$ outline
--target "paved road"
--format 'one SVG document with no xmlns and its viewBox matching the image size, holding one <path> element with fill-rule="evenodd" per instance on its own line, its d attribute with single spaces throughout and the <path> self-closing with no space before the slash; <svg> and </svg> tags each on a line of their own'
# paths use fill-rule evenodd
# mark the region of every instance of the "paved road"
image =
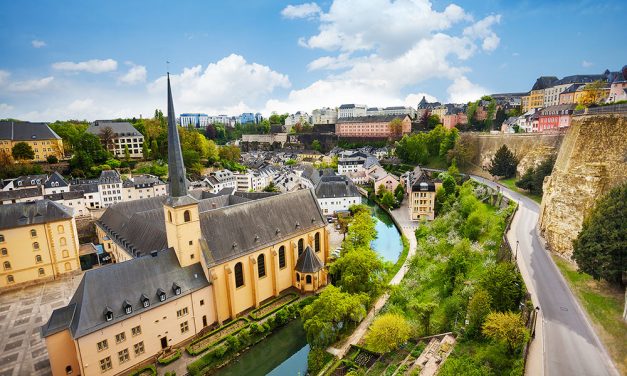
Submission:
<svg viewBox="0 0 627 376">
<path fill-rule="evenodd" d="M 603 346 L 596 335 L 582 310 L 550 256 L 547 252 L 537 231 L 537 226 L 539 215 L 539 205 L 531 199 L 499 185 L 504 194 L 520 203 L 517 215 L 508 236 L 512 245 L 519 240 L 518 249 L 519 265 L 526 270 L 530 280 L 525 280 L 529 290 L 536 295 L 534 300 L 539 304 L 542 318 L 543 366 L 545 375 L 554 376 L 579 375 L 592 376 L 619 375 Z M 496 184 L 480 177 L 473 176 L 474 179 L 494 187 Z"/>
</svg>

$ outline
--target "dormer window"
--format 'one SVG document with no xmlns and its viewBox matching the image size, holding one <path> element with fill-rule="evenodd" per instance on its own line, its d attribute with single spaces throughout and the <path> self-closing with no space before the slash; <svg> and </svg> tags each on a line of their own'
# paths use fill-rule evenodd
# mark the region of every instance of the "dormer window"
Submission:
<svg viewBox="0 0 627 376">
<path fill-rule="evenodd" d="M 160 301 L 162 302 L 166 300 L 166 294 L 164 290 L 160 288 L 157 291 L 157 295 Z"/>
<path fill-rule="evenodd" d="M 182 287 L 178 286 L 175 282 L 172 287 L 173 291 L 174 291 L 175 295 L 180 295 L 181 293 L 181 288 Z"/>
<path fill-rule="evenodd" d="M 113 317 L 113 312 L 111 308 L 107 307 L 106 307 L 104 311 L 104 316 L 106 321 L 112 321 Z"/>
<path fill-rule="evenodd" d="M 126 314 L 131 314 L 132 312 L 132 306 L 128 300 L 125 300 L 123 304 L 123 307 Z"/>
<path fill-rule="evenodd" d="M 148 297 L 144 294 L 142 294 L 140 298 L 141 303 L 144 308 L 148 308 L 150 306 L 150 302 Z"/>
</svg>

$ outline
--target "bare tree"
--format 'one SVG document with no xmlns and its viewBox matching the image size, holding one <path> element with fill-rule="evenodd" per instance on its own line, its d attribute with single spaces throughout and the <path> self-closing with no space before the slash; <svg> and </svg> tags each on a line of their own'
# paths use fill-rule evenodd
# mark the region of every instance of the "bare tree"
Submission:
<svg viewBox="0 0 627 376">
<path fill-rule="evenodd" d="M 113 147 L 113 139 L 115 138 L 115 134 L 113 130 L 110 126 L 107 126 L 100 131 L 99 136 L 101 140 L 101 141 L 107 150 L 110 151 Z"/>
</svg>

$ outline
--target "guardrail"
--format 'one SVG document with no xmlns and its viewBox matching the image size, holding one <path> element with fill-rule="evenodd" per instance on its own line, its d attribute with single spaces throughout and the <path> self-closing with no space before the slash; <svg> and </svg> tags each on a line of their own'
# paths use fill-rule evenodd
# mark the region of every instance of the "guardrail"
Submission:
<svg viewBox="0 0 627 376">
<path fill-rule="evenodd" d="M 587 108 L 582 110 L 575 110 L 573 113 L 574 116 L 578 116 L 598 114 L 627 114 L 627 103 L 620 103 L 622 104 L 611 105 L 596 107 Z"/>
</svg>

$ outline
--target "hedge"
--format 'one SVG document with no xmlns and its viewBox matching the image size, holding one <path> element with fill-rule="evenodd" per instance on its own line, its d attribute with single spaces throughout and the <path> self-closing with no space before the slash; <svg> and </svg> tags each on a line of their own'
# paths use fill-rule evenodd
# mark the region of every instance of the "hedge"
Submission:
<svg viewBox="0 0 627 376">
<path fill-rule="evenodd" d="M 289 293 L 284 295 L 283 295 L 276 298 L 252 311 L 250 314 L 251 318 L 257 321 L 261 320 L 275 313 L 287 305 L 292 303 L 297 300 L 298 300 L 299 296 L 294 293 Z M 257 316 L 256 313 L 260 312 L 265 308 L 291 295 L 291 299 L 288 300 L 283 304 L 268 312 L 261 316 Z"/>
<path fill-rule="evenodd" d="M 219 332 L 224 330 L 236 323 L 243 321 L 247 324 L 251 321 L 244 317 L 242 317 L 218 328 L 211 332 L 193 341 L 186 347 L 186 351 L 191 355 L 194 356 L 204 352 L 208 349 L 217 344 L 223 341 L 228 335 L 223 337 L 199 350 L 195 351 L 191 348 L 194 345 Z M 230 335 L 236 334 L 240 331 L 249 325 L 246 325 L 234 332 L 229 334 Z"/>
<path fill-rule="evenodd" d="M 182 353 L 180 349 L 179 348 L 176 352 L 166 357 L 162 358 L 158 358 L 157 361 L 160 365 L 167 365 L 179 359 L 182 355 Z"/>
<path fill-rule="evenodd" d="M 156 367 L 153 365 L 149 365 L 144 367 L 133 371 L 128 375 L 131 376 L 137 376 L 148 370 L 152 373 L 151 374 L 156 376 L 157 374 Z"/>
</svg>

